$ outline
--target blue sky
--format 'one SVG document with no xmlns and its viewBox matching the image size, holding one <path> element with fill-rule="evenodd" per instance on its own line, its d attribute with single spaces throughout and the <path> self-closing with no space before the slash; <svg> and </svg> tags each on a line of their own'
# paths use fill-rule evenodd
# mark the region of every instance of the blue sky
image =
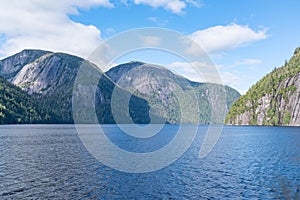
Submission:
<svg viewBox="0 0 300 200">
<path fill-rule="evenodd" d="M 12 0 L 0 2 L 0 18 L 1 22 L 0 33 L 0 56 L 5 57 L 26 48 L 34 48 L 65 52 L 85 57 L 103 41 L 125 31 L 137 28 L 150 27 L 157 27 L 170 29 L 181 33 L 193 39 L 202 46 L 218 69 L 224 83 L 233 87 L 243 93 L 252 85 L 275 67 L 280 66 L 291 57 L 296 47 L 300 46 L 300 28 L 299 24 L 300 18 L 299 12 L 300 6 L 300 1 L 294 0 L 281 1 L 267 0 L 228 0 L 224 1 L 216 0 L 205 1 L 189 0 L 124 0 L 120 1 L 98 0 L 89 0 L 47 1 L 27 0 L 21 1 Z M 166 59 L 161 59 L 165 54 L 148 51 L 143 51 L 122 57 L 118 62 L 126 62 L 132 60 L 140 60 L 168 66 L 188 77 L 196 79 L 191 72 L 184 67 L 183 61 L 169 55 L 165 55 Z"/>
</svg>

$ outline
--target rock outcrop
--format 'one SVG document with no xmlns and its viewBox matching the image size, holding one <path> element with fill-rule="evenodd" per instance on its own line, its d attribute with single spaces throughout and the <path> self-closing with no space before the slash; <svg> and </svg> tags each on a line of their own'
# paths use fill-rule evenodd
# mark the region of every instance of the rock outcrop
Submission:
<svg viewBox="0 0 300 200">
<path fill-rule="evenodd" d="M 110 79 L 106 77 L 104 73 L 97 69 L 97 66 L 79 57 L 63 53 L 56 53 L 39 50 L 23 50 L 23 51 L 0 61 L 0 76 L 4 78 L 23 90 L 32 97 L 40 104 L 49 106 L 57 118 L 56 123 L 73 123 L 72 100 L 74 82 L 77 76 L 77 73 L 83 63 L 89 69 L 94 69 L 94 75 L 101 77 L 98 84 L 96 101 L 97 103 L 97 107 L 98 119 L 100 123 L 115 123 L 110 108 L 110 98 L 115 85 Z M 143 112 L 132 109 L 134 111 L 134 117 L 135 122 L 149 122 L 147 110 L 148 106 L 147 101 L 133 96 L 133 101 L 137 100 L 141 109 Z"/>
<path fill-rule="evenodd" d="M 232 104 L 240 95 L 237 91 L 229 87 L 210 83 L 202 83 L 194 82 L 174 73 L 167 69 L 161 66 L 136 61 L 119 65 L 109 70 L 106 74 L 118 85 L 130 91 L 136 95 L 147 100 L 150 106 L 154 109 L 156 108 L 155 112 L 167 119 L 168 122 L 174 123 L 178 123 L 182 122 L 187 123 L 197 123 L 206 124 L 210 123 L 217 124 L 223 123 L 227 112 Z M 183 111 L 190 114 L 185 118 L 187 119 L 182 118 Z M 191 116 L 197 111 L 198 112 L 197 117 Z"/>
<path fill-rule="evenodd" d="M 275 125 L 300 126 L 300 48 L 298 48 L 291 59 L 282 67 L 277 69 L 276 68 L 257 83 L 244 95 L 239 98 L 233 105 L 226 118 L 226 123 L 234 125 Z"/>
<path fill-rule="evenodd" d="M 181 76 L 175 74 L 161 66 L 153 65 L 140 62 L 132 62 L 123 64 L 111 69 L 105 73 L 99 70 L 97 66 L 81 58 L 67 54 L 38 50 L 25 50 L 0 61 L 0 76 L 20 88 L 33 98 L 34 102 L 50 108 L 58 123 L 73 123 L 73 114 L 72 99 L 73 95 L 82 96 L 80 104 L 84 106 L 94 107 L 99 123 L 115 123 L 116 116 L 113 116 L 112 105 L 112 99 L 115 90 L 119 91 L 115 102 L 117 107 L 124 104 L 127 108 L 121 108 L 118 110 L 120 117 L 119 123 L 150 123 L 150 116 L 158 120 L 157 123 L 165 122 L 170 123 L 223 123 L 225 115 L 230 106 L 240 95 L 237 91 L 229 87 L 215 84 L 193 82 Z M 86 80 L 94 79 L 99 81 L 93 85 L 78 85 L 74 84 L 78 76 L 78 70 L 82 69 L 81 66 L 87 67 L 88 71 L 84 72 L 82 78 Z M 87 119 L 95 113 L 86 113 L 82 112 L 77 114 L 79 114 Z M 193 106 L 192 102 L 197 102 L 197 105 Z M 124 120 L 126 116 L 132 120 Z M 83 98 L 90 95 L 90 99 Z M 89 120 L 81 123 L 90 123 Z M 184 108 L 187 112 L 182 112 Z M 95 94 L 89 94 L 95 91 Z M 91 106 L 87 105 L 91 102 Z"/>
</svg>

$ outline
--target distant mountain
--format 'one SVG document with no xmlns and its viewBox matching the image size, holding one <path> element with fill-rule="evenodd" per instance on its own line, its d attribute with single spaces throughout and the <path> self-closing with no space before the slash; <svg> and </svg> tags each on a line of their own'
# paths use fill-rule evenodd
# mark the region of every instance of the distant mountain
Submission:
<svg viewBox="0 0 300 200">
<path fill-rule="evenodd" d="M 115 91 L 118 91 L 115 100 L 114 108 L 117 108 L 119 118 L 118 123 L 131 123 L 126 119 L 130 117 L 134 123 L 150 123 L 150 115 L 156 119 L 162 119 L 169 123 L 180 123 L 181 110 L 178 98 L 174 94 L 179 91 L 182 93 L 181 101 L 187 105 L 190 103 L 192 94 L 196 95 L 199 106 L 199 111 L 198 116 L 185 116 L 184 123 L 223 123 L 223 116 L 219 116 L 214 113 L 222 99 L 221 94 L 226 94 L 225 104 L 225 110 L 229 108 L 234 101 L 240 96 L 236 90 L 215 84 L 201 83 L 193 82 L 166 69 L 160 66 L 148 64 L 140 62 L 132 62 L 121 65 L 111 69 L 106 73 L 101 72 L 95 65 L 79 57 L 66 54 L 39 50 L 23 50 L 23 51 L 0 61 L 0 75 L 7 80 L 27 93 L 33 100 L 37 106 L 45 107 L 49 107 L 51 115 L 55 116 L 55 121 L 61 123 L 73 123 L 72 100 L 73 90 L 76 95 L 81 97 L 77 103 L 83 106 L 90 106 L 85 98 L 91 92 L 96 91 L 94 99 L 97 118 L 99 123 L 116 123 L 111 106 L 113 96 Z M 99 81 L 92 86 L 88 86 L 83 83 L 74 86 L 78 71 L 83 64 L 87 69 L 83 78 L 87 80 L 94 79 Z M 90 123 L 89 118 L 91 113 L 86 113 L 83 111 L 74 115 L 80 115 L 82 119 L 86 119 L 81 123 Z M 124 109 L 123 104 L 128 107 L 129 105 L 129 110 Z M 95 91 L 92 87 L 96 87 Z"/>
<path fill-rule="evenodd" d="M 157 115 L 161 116 L 171 123 L 179 123 L 181 115 L 180 109 L 180 103 L 174 91 L 179 91 L 183 94 L 180 101 L 188 103 L 188 97 L 194 94 L 197 99 L 199 108 L 198 119 L 194 119 L 190 116 L 183 122 L 188 123 L 195 123 L 197 122 L 205 124 L 210 123 L 223 123 L 225 111 L 228 110 L 232 103 L 239 98 L 240 94 L 235 90 L 226 86 L 224 87 L 216 84 L 206 83 L 201 83 L 193 82 L 179 75 L 173 73 L 162 66 L 154 65 L 136 61 L 120 65 L 110 69 L 106 74 L 108 76 L 117 84 L 121 87 L 132 92 L 139 97 L 146 99 L 151 107 L 159 105 L 155 112 Z M 213 112 L 214 106 L 220 104 L 225 104 L 223 110 L 223 117 L 218 113 L 219 116 L 214 115 Z M 196 108 L 192 107 L 186 112 L 193 113 Z M 222 102 L 222 96 L 225 96 L 224 102 Z M 187 105 L 185 108 L 189 109 Z"/>
<path fill-rule="evenodd" d="M 226 118 L 226 124 L 243 125 L 279 125 L 300 126 L 300 48 L 297 48 L 294 53 L 293 57 L 281 67 L 275 69 L 264 77 L 253 86 L 249 90 L 245 95 L 241 96 L 239 100 L 234 103 Z"/>
<path fill-rule="evenodd" d="M 34 123 L 45 123 L 56 122 L 56 116 L 51 112 L 50 108 L 37 102 L 37 101 L 25 92 L 19 88 L 10 83 L 4 79 L 0 77 L 0 124 L 11 124 Z"/>
</svg>

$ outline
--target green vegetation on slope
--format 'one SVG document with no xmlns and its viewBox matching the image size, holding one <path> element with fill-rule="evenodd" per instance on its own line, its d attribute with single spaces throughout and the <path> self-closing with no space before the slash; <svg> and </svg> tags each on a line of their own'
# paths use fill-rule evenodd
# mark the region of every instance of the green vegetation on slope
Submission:
<svg viewBox="0 0 300 200">
<path fill-rule="evenodd" d="M 239 98 L 232 106 L 226 118 L 225 123 L 234 124 L 242 124 L 241 120 L 236 121 L 237 117 L 247 113 L 251 116 L 249 123 L 251 125 L 258 125 L 258 112 L 262 109 L 266 109 L 266 114 L 263 118 L 262 125 L 289 125 L 291 118 L 291 110 L 280 110 L 280 107 L 286 107 L 283 105 L 281 105 L 282 100 L 281 99 L 285 100 L 285 103 L 289 102 L 289 97 L 293 95 L 297 89 L 297 86 L 293 84 L 283 85 L 290 79 L 300 73 L 300 48 L 297 48 L 294 53 L 294 56 L 280 68 L 276 68 L 270 73 L 265 76 L 259 81 L 249 89 L 247 93 Z M 263 108 L 259 107 L 263 105 L 264 97 L 269 99 L 268 105 Z"/>
<path fill-rule="evenodd" d="M 223 123 L 225 112 L 239 96 L 238 92 L 232 88 L 220 86 L 215 84 L 191 82 L 183 77 L 174 74 L 170 71 L 159 66 L 138 62 L 127 63 L 110 70 L 110 74 L 101 72 L 95 65 L 81 58 L 67 54 L 50 52 L 38 50 L 25 50 L 0 61 L 0 76 L 14 84 L 2 83 L 9 89 L 3 90 L 1 98 L 1 123 L 73 123 L 73 117 L 80 116 L 80 123 L 95 123 L 93 117 L 96 111 L 98 123 L 139 123 L 143 124 L 151 122 L 158 123 L 165 121 L 169 123 Z M 122 86 L 116 83 L 120 76 L 129 72 L 134 66 L 146 65 L 145 71 L 135 70 L 134 73 L 129 73 L 130 83 Z M 78 102 L 74 105 L 80 106 L 78 112 L 74 112 L 73 104 L 74 96 L 75 91 Z M 192 103 L 197 101 L 199 108 L 195 107 Z M 115 94 L 113 108 L 112 103 L 113 93 Z M 81 80 L 80 84 L 74 84 L 76 80 Z M 141 91 L 134 90 L 142 86 Z M 220 110 L 224 111 L 220 116 L 218 114 Z M 13 102 L 20 105 L 11 106 Z M 184 116 L 181 109 L 185 109 Z M 82 73 L 77 73 L 80 68 Z M 92 108 L 91 112 L 86 110 Z M 96 91 L 95 96 L 91 95 Z M 111 108 L 116 111 L 114 114 Z M 15 89 L 15 93 L 10 90 Z M 93 80 L 92 84 L 88 83 Z"/>
<path fill-rule="evenodd" d="M 55 119 L 54 118 L 47 108 L 41 105 L 26 93 L 17 87 L 0 77 L 0 124 L 9 124 L 32 123 L 48 123 Z"/>
</svg>

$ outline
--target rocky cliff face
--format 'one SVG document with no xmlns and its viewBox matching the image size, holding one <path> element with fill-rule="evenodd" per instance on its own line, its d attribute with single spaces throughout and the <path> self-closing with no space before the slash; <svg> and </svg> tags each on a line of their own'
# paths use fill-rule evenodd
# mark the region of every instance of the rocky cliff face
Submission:
<svg viewBox="0 0 300 200">
<path fill-rule="evenodd" d="M 128 114 L 127 110 L 129 106 L 130 117 L 134 122 L 141 123 L 149 123 L 149 115 L 159 120 L 163 119 L 163 121 L 157 121 L 157 123 L 165 122 L 170 123 L 223 123 L 225 111 L 219 116 L 217 110 L 226 111 L 231 105 L 240 95 L 236 90 L 216 84 L 200 83 L 193 82 L 166 69 L 160 66 L 148 64 L 140 62 L 131 62 L 120 65 L 104 73 L 97 69 L 97 66 L 78 57 L 62 53 L 56 53 L 38 50 L 25 50 L 21 52 L 0 61 L 0 75 L 4 78 L 20 88 L 40 103 L 40 104 L 49 106 L 53 115 L 57 116 L 59 123 L 72 123 L 73 116 L 72 109 L 72 95 L 82 96 L 79 103 L 85 106 L 91 101 L 95 100 L 95 108 L 99 123 L 114 123 L 115 121 L 111 107 L 112 99 L 114 91 L 119 91 L 114 106 L 126 104 L 126 109 L 120 107 L 121 123 L 130 123 L 128 120 L 122 121 Z M 101 76 L 98 82 L 91 86 L 84 83 L 74 86 L 78 71 L 83 63 L 88 69 L 81 78 L 86 80 L 93 79 L 97 80 Z M 94 92 L 96 87 L 96 93 L 90 97 L 88 102 L 83 96 L 90 96 L 90 92 Z M 196 109 L 197 115 L 192 115 Z M 184 121 L 179 121 L 183 115 Z M 196 107 L 191 103 L 197 102 Z M 80 115 L 86 115 L 82 111 Z M 86 119 L 90 118 L 87 113 Z M 82 123 L 89 123 L 88 120 Z M 186 112 L 181 112 L 184 108 Z"/>
<path fill-rule="evenodd" d="M 30 94 L 36 93 L 41 94 L 46 94 L 58 89 L 62 89 L 67 90 L 68 88 L 72 88 L 71 85 L 74 81 L 78 68 L 83 61 L 83 60 L 77 57 L 73 57 L 71 62 L 68 61 L 69 58 L 63 54 L 48 53 L 43 55 L 37 59 L 35 61 L 25 65 L 22 68 L 11 80 L 12 83 L 18 86 L 23 89 Z"/>
<path fill-rule="evenodd" d="M 257 83 L 244 95 L 237 101 L 233 105 L 226 118 L 226 124 L 243 125 L 279 125 L 300 126 L 300 49 L 298 48 L 291 59 L 282 67 L 274 70 Z"/>
<path fill-rule="evenodd" d="M 209 83 L 201 83 L 193 82 L 181 76 L 175 74 L 165 68 L 164 67 L 140 62 L 132 62 L 120 65 L 113 68 L 106 73 L 116 84 L 132 92 L 138 96 L 147 99 L 150 105 L 154 108 L 156 108 L 155 112 L 163 116 L 170 122 L 176 123 L 180 122 L 184 110 L 191 115 L 184 119 L 183 119 L 185 123 L 223 123 L 224 121 L 225 115 L 231 105 L 240 95 L 237 91 L 231 88 Z M 192 115 L 196 110 L 198 110 L 198 117 L 193 117 Z M 192 107 L 194 100 L 198 102 Z"/>
<path fill-rule="evenodd" d="M 24 50 L 24 51 L 0 61 L 0 75 L 8 80 L 15 85 L 21 88 L 28 93 L 31 94 L 35 93 L 44 95 L 56 89 L 61 88 L 65 89 L 71 85 L 76 77 L 76 73 L 79 67 L 83 61 L 81 58 L 61 53 L 54 53 L 45 51 L 37 50 Z"/>
<path fill-rule="evenodd" d="M 9 57 L 2 60 L 0 60 L 0 75 L 6 79 L 9 79 L 11 82 L 11 80 L 26 64 L 34 62 L 35 60 L 45 54 L 49 53 L 49 52 L 41 50 L 23 50 L 23 51 L 15 55 Z"/>
<path fill-rule="evenodd" d="M 97 104 L 98 119 L 100 123 L 114 123 L 114 122 L 110 108 L 110 102 L 111 94 L 115 86 L 116 85 L 91 63 L 79 57 L 73 56 L 68 54 L 51 52 L 39 50 L 25 50 L 21 52 L 0 61 L 0 76 L 1 76 L 26 92 L 41 104 L 50 106 L 52 110 L 51 110 L 57 117 L 58 123 L 73 123 L 72 102 L 73 88 L 77 73 L 83 62 L 87 68 L 93 70 L 95 76 L 102 77 L 97 85 L 97 96 L 94 97 Z M 142 112 L 134 110 L 135 115 L 134 120 L 137 122 L 149 122 L 147 110 L 148 106 L 146 101 L 133 97 L 133 101 L 138 101 Z M 81 87 L 88 91 L 94 86 L 82 86 Z"/>
</svg>

